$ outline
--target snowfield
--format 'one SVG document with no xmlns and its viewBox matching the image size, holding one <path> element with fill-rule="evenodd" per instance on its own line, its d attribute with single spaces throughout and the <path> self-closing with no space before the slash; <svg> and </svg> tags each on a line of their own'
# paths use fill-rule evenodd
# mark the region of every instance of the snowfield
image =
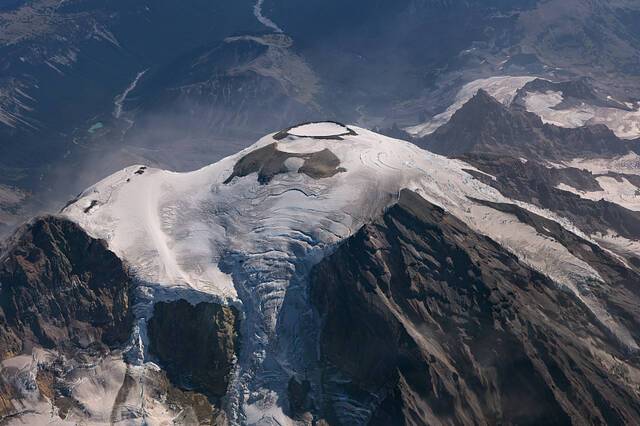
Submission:
<svg viewBox="0 0 640 426">
<path fill-rule="evenodd" d="M 615 158 L 582 158 L 574 159 L 562 166 L 578 168 L 589 171 L 595 174 L 606 174 L 609 172 L 624 174 L 640 175 L 640 156 L 635 153 L 631 152 L 626 155 Z"/>
<path fill-rule="evenodd" d="M 566 184 L 559 184 L 556 188 L 566 191 L 571 192 L 583 198 L 595 201 L 605 200 L 617 204 L 630 210 L 640 211 L 640 189 L 631 183 L 625 178 L 616 178 L 605 176 L 601 176 L 596 178 L 603 191 L 586 192 L 578 190 Z"/>
<path fill-rule="evenodd" d="M 330 122 L 324 122 L 320 123 L 312 123 L 304 124 L 291 128 L 288 132 L 289 135 L 301 137 L 335 137 L 349 134 L 349 128 L 341 124 Z"/>
<path fill-rule="evenodd" d="M 544 92 L 525 92 L 524 101 L 526 110 L 536 114 L 546 123 L 567 128 L 575 128 L 587 125 L 602 124 L 608 127 L 619 137 L 625 139 L 634 139 L 640 137 L 640 102 L 635 104 L 626 103 L 628 110 L 610 107 L 595 106 L 582 102 L 578 105 L 568 106 L 562 106 L 564 99 L 562 92 L 552 91 Z M 505 106 L 509 106 L 524 86 L 537 78 L 530 76 L 498 76 L 476 80 L 468 83 L 461 88 L 451 106 L 445 111 L 433 117 L 424 123 L 405 128 L 408 133 L 416 137 L 423 137 L 434 132 L 440 127 L 448 122 L 455 113 L 481 89 L 485 91 Z"/>
<path fill-rule="evenodd" d="M 597 272 L 556 241 L 519 222 L 515 217 L 472 202 L 469 198 L 516 204 L 557 221 L 573 232 L 579 233 L 571 224 L 532 206 L 512 201 L 464 171 L 473 167 L 423 150 L 410 143 L 385 137 L 361 128 L 330 123 L 313 123 L 291 128 L 283 139 L 266 136 L 249 148 L 205 168 L 184 174 L 132 165 L 89 188 L 62 213 L 79 224 L 93 236 L 107 240 L 109 247 L 129 264 L 140 283 L 136 313 L 138 321 L 133 341 L 132 362 L 146 364 L 145 341 L 146 322 L 155 301 L 183 298 L 193 302 L 209 299 L 238 306 L 243 313 L 242 349 L 235 378 L 231 386 L 227 410 L 234 423 L 252 424 L 268 421 L 292 424 L 279 407 L 278 400 L 285 392 L 290 372 L 304 373 L 311 366 L 303 351 L 305 339 L 313 340 L 308 322 L 310 308 L 306 294 L 306 277 L 311 267 L 357 230 L 396 201 L 402 189 L 409 188 L 463 220 L 480 233 L 490 236 L 524 261 L 579 297 L 620 341 L 637 350 L 637 345 L 623 326 L 610 317 L 588 289 L 603 283 Z M 339 159 L 342 171 L 328 178 L 314 178 L 300 172 L 300 158 L 288 158 L 283 172 L 274 176 L 268 184 L 260 184 L 255 173 L 226 182 L 241 157 L 272 144 L 282 153 L 311 154 L 327 149 Z"/>
<path fill-rule="evenodd" d="M 435 116 L 430 120 L 425 123 L 403 129 L 413 136 L 419 137 L 423 137 L 434 132 L 441 126 L 447 123 L 455 113 L 465 104 L 474 97 L 477 92 L 482 89 L 497 100 L 505 105 L 509 105 L 514 99 L 518 91 L 525 85 L 537 78 L 530 76 L 498 76 L 476 80 L 466 84 L 460 90 L 451 106 L 444 112 Z"/>
<path fill-rule="evenodd" d="M 606 126 L 614 132 L 620 139 L 634 139 L 640 137 L 640 105 L 636 105 L 632 111 L 609 107 L 600 107 L 582 103 L 576 106 L 565 108 L 559 107 L 564 100 L 561 92 L 548 91 L 544 93 L 527 93 L 525 99 L 526 109 L 540 116 L 543 122 L 566 128 L 575 128 L 587 125 L 601 124 Z"/>
</svg>

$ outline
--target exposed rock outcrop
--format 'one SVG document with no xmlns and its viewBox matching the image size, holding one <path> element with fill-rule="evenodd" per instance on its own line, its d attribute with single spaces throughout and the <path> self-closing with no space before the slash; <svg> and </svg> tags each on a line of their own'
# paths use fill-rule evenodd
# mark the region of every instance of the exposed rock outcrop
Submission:
<svg viewBox="0 0 640 426">
<path fill-rule="evenodd" d="M 262 184 L 268 184 L 276 175 L 291 172 L 302 173 L 314 179 L 327 178 L 344 171 L 340 166 L 340 160 L 328 149 L 313 153 L 301 154 L 286 152 L 278 150 L 277 144 L 273 143 L 249 153 L 238 161 L 234 167 L 233 174 L 223 183 L 228 184 L 236 177 L 243 177 L 253 173 L 258 173 L 258 181 Z"/>
<path fill-rule="evenodd" d="M 310 399 L 311 384 L 309 380 L 303 379 L 301 380 L 296 377 L 291 377 L 287 387 L 287 395 L 289 402 L 289 409 L 294 418 L 303 418 L 313 407 L 312 401 Z"/>
<path fill-rule="evenodd" d="M 173 302 L 159 302 L 154 307 L 153 317 L 148 322 L 150 353 L 158 359 L 172 382 L 180 388 L 193 390 L 205 395 L 215 402 L 226 395 L 238 348 L 238 330 L 239 316 L 236 308 L 203 302 L 194 306 L 183 299 Z"/>
<path fill-rule="evenodd" d="M 130 334 L 132 323 L 129 298 L 131 281 L 123 264 L 115 254 L 108 250 L 104 242 L 90 237 L 79 226 L 68 220 L 50 216 L 37 219 L 17 231 L 0 260 L 0 361 L 28 350 L 35 345 L 64 352 L 93 346 L 102 347 L 115 347 L 126 341 Z"/>
<path fill-rule="evenodd" d="M 405 189 L 398 202 L 381 217 L 361 230 L 315 268 L 312 275 L 311 296 L 322 317 L 319 351 L 323 368 L 323 414 L 333 424 L 365 423 L 381 425 L 480 424 L 634 424 L 640 421 L 640 382 L 635 378 L 640 366 L 638 360 L 601 328 L 594 316 L 580 301 L 544 276 L 530 269 L 492 240 L 478 234 L 456 218 Z M 617 313 L 637 329 L 637 292 L 623 292 L 612 283 L 607 298 L 619 300 Z M 593 250 L 592 261 L 607 264 L 609 269 L 624 268 L 609 256 Z M 638 275 L 628 271 L 630 285 L 640 282 Z M 558 235 L 558 240 L 570 246 L 570 238 Z M 590 247 L 573 248 L 589 252 Z M 546 225 L 550 233 L 559 231 Z"/>
<path fill-rule="evenodd" d="M 640 212 L 630 210 L 617 204 L 603 200 L 597 201 L 586 199 L 572 193 L 557 188 L 561 183 L 585 192 L 602 191 L 596 177 L 590 172 L 573 168 L 552 168 L 533 160 L 524 162 L 516 158 L 499 155 L 466 154 L 461 158 L 482 172 L 469 171 L 475 178 L 500 191 L 505 197 L 533 204 L 556 213 L 560 216 L 568 219 L 586 234 L 600 233 L 605 234 L 611 229 L 619 235 L 632 240 L 640 240 Z M 633 180 L 634 175 L 625 175 L 624 178 Z"/>
<path fill-rule="evenodd" d="M 620 102 L 615 101 L 611 98 L 606 98 L 599 95 L 593 88 L 588 79 L 584 78 L 573 80 L 554 82 L 544 79 L 537 78 L 524 85 L 518 92 L 514 99 L 514 103 L 525 106 L 525 100 L 527 93 L 534 92 L 538 92 L 542 93 L 549 92 L 561 92 L 564 99 L 562 104 L 573 104 L 583 102 L 600 107 L 615 108 L 631 110 L 628 106 Z M 561 109 L 562 105 L 556 107 Z"/>
<path fill-rule="evenodd" d="M 603 125 L 586 126 L 577 128 L 564 128 L 544 123 L 540 117 L 517 105 L 509 107 L 499 102 L 482 89 L 453 115 L 450 121 L 439 128 L 432 134 L 413 140 L 417 145 L 434 152 L 445 155 L 457 155 L 471 153 L 488 153 L 535 159 L 557 160 L 591 156 L 610 157 L 627 154 L 631 150 L 640 150 L 640 143 L 636 141 L 628 141 L 620 139 L 609 129 Z"/>
</svg>

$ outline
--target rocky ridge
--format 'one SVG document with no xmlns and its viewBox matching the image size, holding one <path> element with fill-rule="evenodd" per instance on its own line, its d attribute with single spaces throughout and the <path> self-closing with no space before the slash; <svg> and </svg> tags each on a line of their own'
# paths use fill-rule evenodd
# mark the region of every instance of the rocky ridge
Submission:
<svg viewBox="0 0 640 426">
<path fill-rule="evenodd" d="M 324 368 L 322 405 L 331 423 L 406 424 L 564 424 L 587 423 L 626 424 L 636 422 L 640 413 L 636 375 L 638 360 L 598 325 L 579 300 L 569 296 L 553 282 L 533 271 L 486 236 L 478 235 L 457 219 L 413 193 L 404 190 L 397 204 L 356 234 L 316 267 L 311 284 L 313 299 L 322 316 L 320 352 Z M 612 280 L 602 295 L 611 301 L 618 299 L 619 315 L 636 318 L 638 303 L 637 272 L 627 278 L 628 290 L 619 288 L 620 280 Z M 624 269 L 620 263 L 603 255 L 600 259 L 615 269 Z M 559 229 L 550 227 L 555 238 Z"/>
</svg>

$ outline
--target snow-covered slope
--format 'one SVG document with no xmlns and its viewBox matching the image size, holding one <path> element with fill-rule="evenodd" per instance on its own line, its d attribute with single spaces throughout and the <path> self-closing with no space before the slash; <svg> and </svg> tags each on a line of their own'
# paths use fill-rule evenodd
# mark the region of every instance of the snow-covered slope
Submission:
<svg viewBox="0 0 640 426">
<path fill-rule="evenodd" d="M 475 80 L 466 84 L 459 90 L 453 103 L 443 112 L 433 117 L 429 121 L 404 129 L 410 134 L 418 137 L 422 137 L 432 133 L 438 128 L 449 121 L 454 114 L 480 90 L 484 90 L 501 103 L 508 105 L 513 101 L 518 91 L 526 84 L 537 77 L 527 76 L 496 76 L 487 78 Z"/>
<path fill-rule="evenodd" d="M 640 211 L 640 190 L 623 177 L 614 178 L 614 177 L 601 176 L 596 179 L 603 190 L 601 191 L 594 191 L 590 192 L 578 190 L 568 185 L 562 184 L 558 185 L 558 189 L 568 191 L 576 194 L 584 198 L 596 201 L 605 200 L 618 204 L 631 210 Z"/>
<path fill-rule="evenodd" d="M 478 199 L 501 203 L 513 203 L 553 219 L 578 234 L 570 224 L 532 206 L 506 199 L 496 190 L 473 178 L 466 170 L 473 169 L 468 164 L 436 155 L 403 141 L 388 138 L 364 129 L 335 123 L 311 123 L 262 138 L 252 146 L 217 163 L 191 173 L 177 173 L 138 166 L 128 167 L 88 189 L 62 212 L 92 235 L 106 240 L 110 248 L 130 265 L 140 282 L 138 306 L 137 349 L 131 352 L 140 364 L 145 362 L 145 327 L 154 301 L 183 298 L 193 302 L 208 298 L 238 306 L 244 314 L 242 352 L 228 398 L 231 420 L 249 424 L 270 418 L 289 425 L 278 401 L 286 388 L 289 371 L 303 373 L 309 366 L 303 351 L 309 309 L 305 282 L 310 267 L 398 199 L 401 189 L 408 188 L 469 224 L 472 228 L 494 239 L 529 265 L 547 276 L 582 300 L 623 344 L 637 350 L 637 345 L 626 330 L 590 294 L 590 287 L 602 285 L 602 279 L 593 268 L 570 253 L 562 244 L 506 214 L 472 201 Z M 260 180 L 252 170 L 270 174 L 268 180 Z M 334 157 L 339 160 L 339 167 L 323 162 Z M 239 173 L 240 165 L 249 169 Z"/>
<path fill-rule="evenodd" d="M 549 80 L 528 76 L 496 76 L 475 80 L 466 84 L 460 89 L 451 105 L 443 112 L 433 117 L 426 122 L 404 129 L 411 135 L 417 137 L 423 137 L 432 133 L 450 120 L 454 113 L 458 110 L 480 90 L 484 90 L 501 103 L 508 106 L 514 102 L 518 96 L 522 96 L 522 103 L 526 110 L 536 114 L 546 123 L 566 128 L 575 128 L 587 125 L 601 124 L 610 128 L 620 139 L 632 139 L 640 137 L 640 104 L 629 102 L 623 103 L 617 101 L 609 96 L 604 98 L 608 104 L 599 103 L 592 99 L 570 99 L 558 90 L 527 90 L 528 84 L 535 80 L 553 85 L 563 83 L 553 83 Z"/>
<path fill-rule="evenodd" d="M 640 104 L 627 104 L 628 109 L 624 109 L 609 107 L 595 106 L 584 102 L 574 105 L 563 107 L 564 98 L 561 92 L 548 91 L 543 93 L 537 92 L 527 92 L 524 99 L 526 109 L 540 116 L 545 123 L 553 124 L 560 127 L 575 128 L 590 124 L 601 124 L 607 126 L 619 137 L 625 139 L 634 139 L 640 137 Z"/>
</svg>

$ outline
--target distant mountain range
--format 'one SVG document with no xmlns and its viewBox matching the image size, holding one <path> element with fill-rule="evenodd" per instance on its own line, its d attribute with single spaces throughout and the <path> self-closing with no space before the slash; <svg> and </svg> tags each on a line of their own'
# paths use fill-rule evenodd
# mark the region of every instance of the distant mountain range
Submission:
<svg viewBox="0 0 640 426">
<path fill-rule="evenodd" d="M 230 154 L 266 132 L 302 121 L 332 119 L 368 127 L 414 126 L 446 109 L 462 84 L 497 75 L 538 76 L 560 81 L 590 78 L 591 85 L 624 103 L 637 101 L 640 37 L 636 28 L 640 9 L 634 1 L 469 1 L 465 2 L 404 0 L 395 2 L 353 0 L 349 2 L 228 1 L 224 2 L 197 1 L 177 10 L 173 2 L 111 2 L 107 5 L 77 0 L 14 1 L 0 8 L 0 69 L 0 141 L 4 149 L 0 164 L 0 184 L 38 195 L 29 199 L 29 211 L 49 210 L 93 181 L 136 161 L 181 170 L 197 168 Z"/>
</svg>

